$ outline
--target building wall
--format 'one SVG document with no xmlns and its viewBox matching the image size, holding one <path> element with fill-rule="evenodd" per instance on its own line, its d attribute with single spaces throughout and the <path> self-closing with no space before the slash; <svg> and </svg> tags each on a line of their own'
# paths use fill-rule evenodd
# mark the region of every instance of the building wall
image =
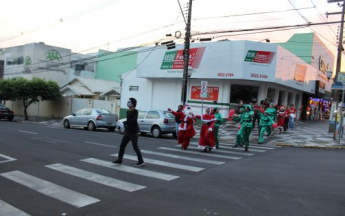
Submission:
<svg viewBox="0 0 345 216">
<path fill-rule="evenodd" d="M 22 46 L 7 48 L 5 55 L 5 78 L 9 78 L 16 77 L 20 76 L 28 79 L 32 79 L 34 77 L 42 78 L 48 80 L 56 81 L 60 85 L 61 85 L 67 82 L 69 78 L 69 69 L 71 58 L 71 50 L 58 47 L 51 46 L 40 43 L 33 43 L 31 44 L 27 44 Z"/>
<path fill-rule="evenodd" d="M 126 105 L 129 98 L 132 97 L 136 98 L 138 102 L 137 109 L 141 110 L 154 109 L 159 109 L 166 110 L 169 108 L 176 110 L 177 106 L 181 103 L 181 97 L 182 79 L 162 79 L 158 78 L 154 79 L 139 78 L 133 73 L 125 77 L 122 83 L 122 87 L 121 106 L 120 117 L 124 119 L 127 108 Z M 296 105 L 297 110 L 300 106 L 302 95 L 302 91 L 277 84 L 272 83 L 242 80 L 218 80 L 214 79 L 212 80 L 202 79 L 208 82 L 209 87 L 219 87 L 219 93 L 217 103 L 214 103 L 214 101 L 206 100 L 205 101 L 193 99 L 191 97 L 192 86 L 200 86 L 201 79 L 189 79 L 187 93 L 187 103 L 193 107 L 195 114 L 201 114 L 206 106 L 216 107 L 216 106 L 220 108 L 220 112 L 224 118 L 228 118 L 228 113 L 231 108 L 237 108 L 237 103 L 230 104 L 231 90 L 231 85 L 235 84 L 238 85 L 246 85 L 259 87 L 258 97 L 257 99 L 258 103 L 267 98 L 267 89 L 272 88 L 276 89 L 276 94 L 273 102 L 278 104 L 279 94 L 280 91 L 284 92 L 284 96 L 281 100 L 284 105 L 288 105 L 288 96 L 291 92 L 290 102 Z M 127 91 L 130 86 L 139 86 L 139 91 Z M 299 101 L 296 102 L 296 96 L 299 95 Z"/>
<path fill-rule="evenodd" d="M 62 118 L 80 109 L 85 108 L 96 108 L 109 110 L 110 112 L 115 113 L 119 115 L 119 109 L 117 106 L 117 101 L 109 101 L 88 99 L 78 98 L 62 98 L 57 101 L 45 101 L 38 103 L 30 105 L 27 110 L 29 117 L 34 117 L 57 118 Z M 6 101 L 6 106 L 13 110 L 16 116 L 24 116 L 24 108 L 21 101 Z"/>
<path fill-rule="evenodd" d="M 113 53 L 102 50 L 99 50 L 97 68 L 96 79 L 108 80 L 111 81 L 120 82 L 121 80 L 121 75 L 127 72 L 131 71 L 135 69 L 137 64 L 137 52 L 133 51 L 117 52 Z"/>
</svg>

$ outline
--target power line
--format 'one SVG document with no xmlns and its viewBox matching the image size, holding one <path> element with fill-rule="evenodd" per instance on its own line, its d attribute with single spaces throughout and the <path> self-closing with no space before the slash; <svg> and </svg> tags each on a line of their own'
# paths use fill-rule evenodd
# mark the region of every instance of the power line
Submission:
<svg viewBox="0 0 345 216">
<path fill-rule="evenodd" d="M 310 0 L 313 5 L 315 8 L 319 13 L 320 14 L 318 14 L 321 19 L 321 21 L 327 22 L 327 20 L 323 17 L 321 12 L 320 12 L 318 8 L 313 1 L 314 0 Z M 332 34 L 330 35 L 336 37 L 336 33 L 334 31 L 330 26 L 330 24 L 329 26 L 327 23 L 328 31 Z"/>
<path fill-rule="evenodd" d="M 227 33 L 246 32 L 254 31 L 267 30 L 276 30 L 280 29 L 297 28 L 301 28 L 305 27 L 321 25 L 330 24 L 335 24 L 339 23 L 339 21 L 335 21 L 333 22 L 328 22 L 312 23 L 302 24 L 292 25 L 276 26 L 266 27 L 254 28 L 235 30 L 229 30 L 219 31 L 201 32 L 194 32 L 194 36 L 199 35 L 203 35 L 218 34 Z"/>
<path fill-rule="evenodd" d="M 305 21 L 308 25 L 309 30 L 310 29 L 315 33 L 319 35 L 323 38 L 329 42 L 334 44 L 336 47 L 337 45 L 332 42 L 321 34 L 317 32 L 312 28 L 311 29 L 309 20 L 300 13 L 299 10 L 296 10 L 298 13 Z M 296 9 L 295 5 L 290 1 L 292 0 L 288 0 L 292 6 Z M 323 23 L 327 24 L 327 22 L 325 22 Z"/>
<path fill-rule="evenodd" d="M 122 38 L 118 40 L 108 43 L 93 47 L 80 51 L 77 53 L 72 53 L 61 57 L 63 58 L 79 54 L 83 52 L 89 51 L 106 45 L 115 43 L 126 40 L 136 37 L 146 34 L 162 29 L 175 25 L 176 25 L 176 23 L 172 23 L 174 24 L 171 24 L 159 27 L 159 28 L 154 29 L 144 32 L 131 36 L 130 37 Z M 51 60 L 47 60 L 45 61 L 40 62 L 36 63 L 33 63 L 32 65 L 44 63 L 53 61 Z M 17 66 L 19 67 L 14 67 L 10 69 L 20 68 L 23 66 Z"/>
<path fill-rule="evenodd" d="M 288 0 L 289 2 L 300 16 L 304 19 L 306 23 L 309 23 L 309 20 L 300 13 L 299 9 L 297 9 L 293 3 L 292 4 L 291 0 Z"/>
<path fill-rule="evenodd" d="M 272 11 L 257 12 L 253 13 L 237 14 L 231 15 L 219 16 L 211 17 L 197 18 L 192 19 L 194 20 L 198 20 L 213 19 L 224 18 L 233 17 L 244 16 L 259 15 L 272 13 L 276 13 L 287 12 L 291 11 L 302 10 L 312 9 L 315 7 L 307 7 L 303 8 L 297 8 L 284 10 Z"/>
<path fill-rule="evenodd" d="M 184 15 L 182 7 L 179 0 L 177 0 L 177 1 L 179 5 L 180 11 L 181 9 L 181 15 L 182 13 L 185 24 L 187 24 L 187 22 Z"/>
</svg>

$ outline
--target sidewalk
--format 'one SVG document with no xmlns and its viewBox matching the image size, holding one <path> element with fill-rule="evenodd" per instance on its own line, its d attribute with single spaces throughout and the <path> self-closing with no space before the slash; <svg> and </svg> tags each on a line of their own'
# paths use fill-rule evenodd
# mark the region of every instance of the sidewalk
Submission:
<svg viewBox="0 0 345 216">
<path fill-rule="evenodd" d="M 325 120 L 326 121 L 313 121 L 303 122 L 299 121 L 295 122 L 295 129 L 286 131 L 279 134 L 277 128 L 270 137 L 265 136 L 265 140 L 263 145 L 275 146 L 294 147 L 314 148 L 327 149 L 345 149 L 345 139 L 341 139 L 340 145 L 339 143 L 333 139 L 333 133 L 328 133 L 329 121 Z M 224 142 L 234 143 L 236 139 L 237 129 L 237 124 L 233 122 L 226 122 L 220 127 L 219 132 L 219 139 Z M 257 124 L 251 133 L 250 140 L 250 144 L 258 144 L 258 129 Z M 195 138 L 199 139 L 200 128 L 197 128 L 197 134 Z"/>
</svg>

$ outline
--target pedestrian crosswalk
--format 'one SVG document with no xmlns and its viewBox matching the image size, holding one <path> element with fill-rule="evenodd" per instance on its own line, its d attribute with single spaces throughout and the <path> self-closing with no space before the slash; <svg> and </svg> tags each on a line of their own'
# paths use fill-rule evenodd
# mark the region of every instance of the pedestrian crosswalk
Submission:
<svg viewBox="0 0 345 216">
<path fill-rule="evenodd" d="M 244 159 L 276 149 L 275 147 L 261 146 L 250 146 L 250 152 L 244 152 L 242 148 L 232 148 L 232 144 L 226 143 L 221 143 L 221 148 L 210 152 L 202 152 L 197 148 L 198 142 L 192 142 L 187 150 L 182 150 L 179 145 L 159 146 L 152 150 L 142 150 L 146 166 L 138 168 L 129 165 L 128 161 L 137 161 L 137 157 L 130 154 L 125 154 L 124 159 L 124 164 L 120 165 L 113 164 L 109 159 L 109 155 L 115 158 L 116 154 L 104 155 L 108 159 L 100 158 L 91 158 L 77 159 L 74 164 L 63 162 L 59 163 L 47 164 L 40 168 L 47 175 L 63 176 L 58 178 L 45 178 L 43 174 L 38 177 L 28 171 L 23 172 L 19 170 L 9 171 L 11 172 L 0 173 L 0 178 L 8 180 L 12 184 L 18 184 L 34 191 L 44 196 L 48 196 L 57 202 L 61 202 L 77 208 L 94 205 L 102 201 L 103 197 L 98 194 L 87 193 L 81 186 L 62 184 L 61 179 L 80 182 L 80 185 L 89 182 L 114 190 L 122 191 L 124 193 L 136 193 L 144 190 L 148 190 L 155 186 L 155 182 L 159 182 L 166 184 L 171 181 L 177 181 L 187 175 L 197 174 L 213 167 L 223 165 L 230 162 Z M 20 206 L 16 206 L 12 204 L 8 204 L 6 200 L 0 200 L 0 215 L 29 215 L 21 210 Z"/>
<path fill-rule="evenodd" d="M 22 172 L 18 171 L 13 171 L 9 172 L 0 174 L 2 176 L 17 183 L 32 189 L 40 193 L 50 197 L 66 203 L 76 207 L 83 207 L 100 201 L 100 200 L 80 193 L 44 180 Z"/>
<path fill-rule="evenodd" d="M 133 192 L 142 189 L 146 188 L 147 187 L 127 182 L 112 178 L 104 176 L 94 173 L 86 171 L 72 167 L 61 164 L 54 164 L 50 165 L 46 165 L 46 167 L 65 173 L 74 176 L 101 184 L 111 187 L 130 192 Z"/>
<path fill-rule="evenodd" d="M 24 212 L 5 202 L 1 200 L 0 201 L 0 215 L 4 215 L 19 216 L 29 216 L 31 215 L 27 214 Z"/>
</svg>

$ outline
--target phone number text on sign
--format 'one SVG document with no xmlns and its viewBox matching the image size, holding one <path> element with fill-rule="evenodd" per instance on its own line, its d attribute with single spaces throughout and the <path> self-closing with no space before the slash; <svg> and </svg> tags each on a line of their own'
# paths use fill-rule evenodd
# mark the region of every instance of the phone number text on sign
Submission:
<svg viewBox="0 0 345 216">
<path fill-rule="evenodd" d="M 232 73 L 218 73 L 217 76 L 220 77 L 232 77 L 235 75 Z"/>
<path fill-rule="evenodd" d="M 251 77 L 256 78 L 266 79 L 269 77 L 267 75 L 259 74 L 257 74 L 251 73 Z"/>
</svg>

